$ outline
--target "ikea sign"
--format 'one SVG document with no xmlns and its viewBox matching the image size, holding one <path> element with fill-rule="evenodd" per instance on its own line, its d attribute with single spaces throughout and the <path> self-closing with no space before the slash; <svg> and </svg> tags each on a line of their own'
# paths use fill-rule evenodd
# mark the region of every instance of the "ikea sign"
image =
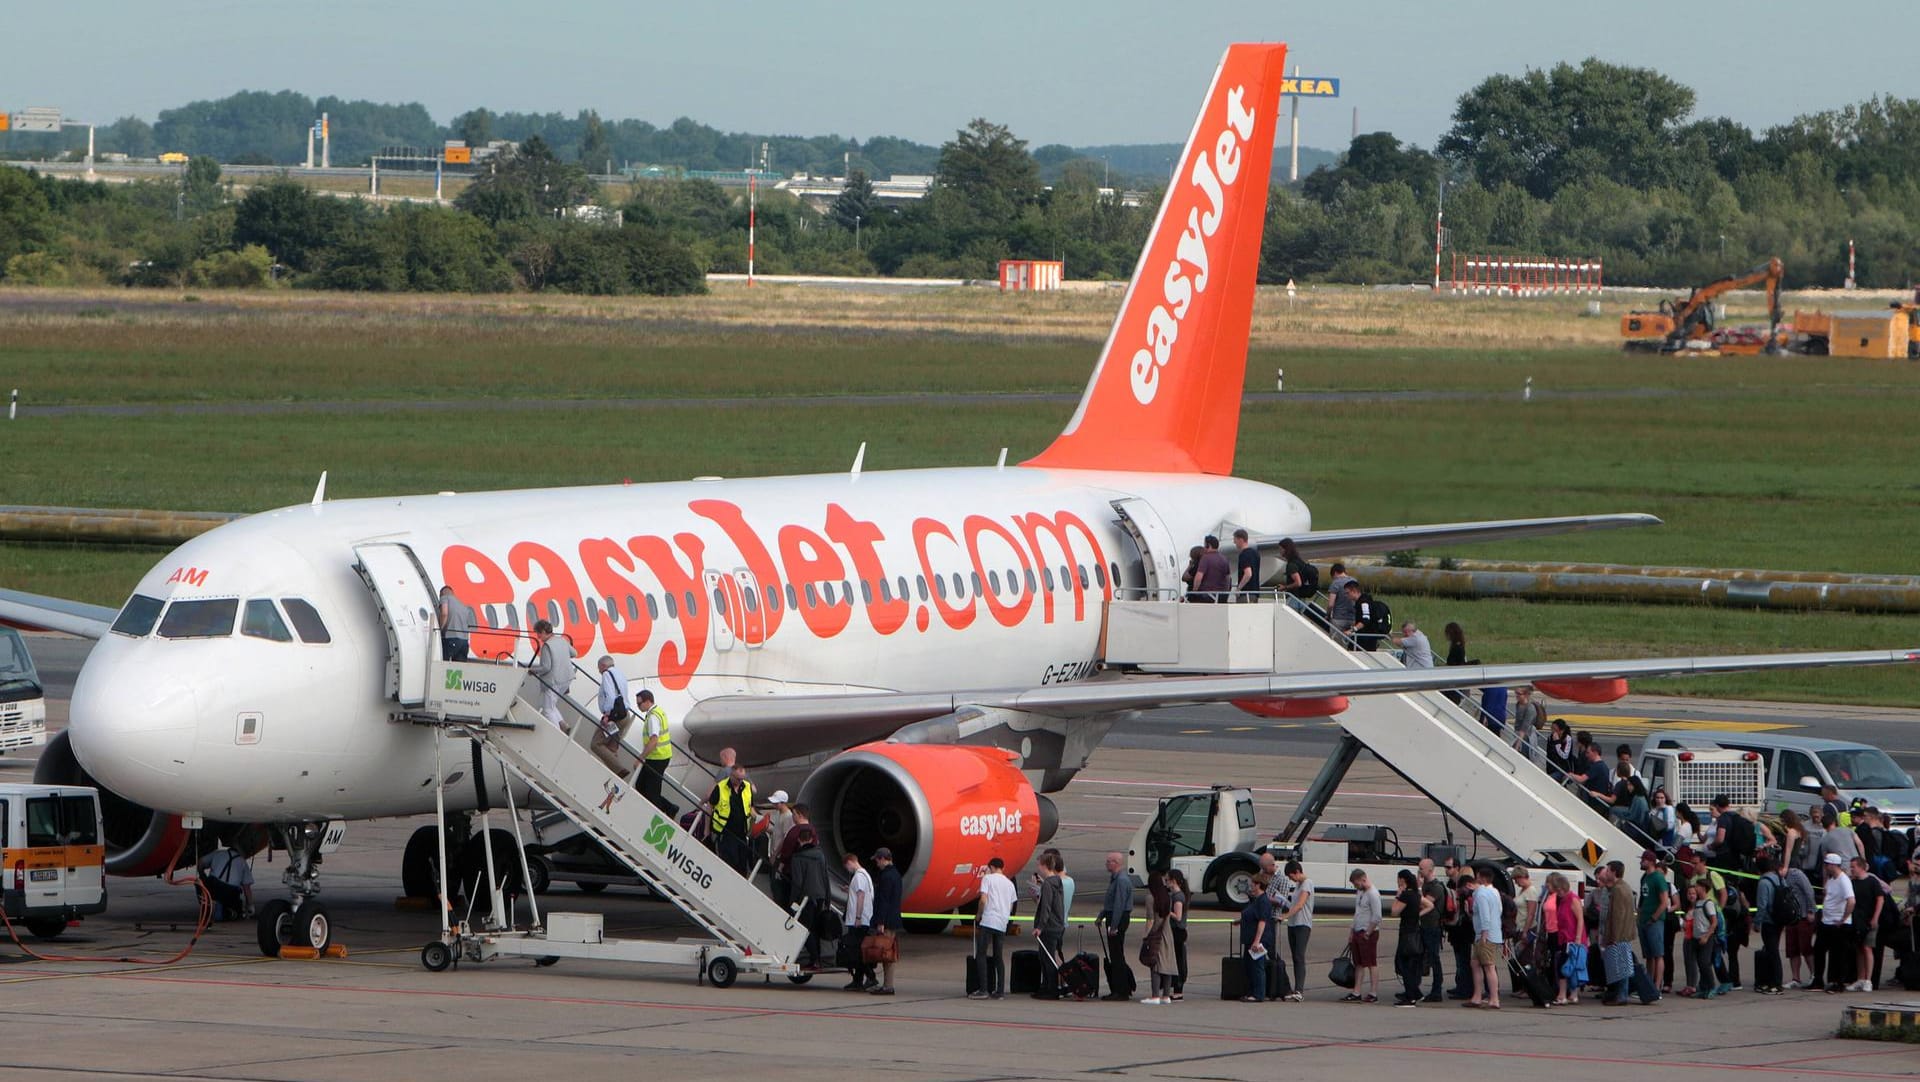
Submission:
<svg viewBox="0 0 1920 1082">
<path fill-rule="evenodd" d="M 1318 97 L 1337 98 L 1340 94 L 1340 82 L 1339 78 L 1295 76 L 1283 77 L 1281 92 L 1282 96 Z"/>
</svg>

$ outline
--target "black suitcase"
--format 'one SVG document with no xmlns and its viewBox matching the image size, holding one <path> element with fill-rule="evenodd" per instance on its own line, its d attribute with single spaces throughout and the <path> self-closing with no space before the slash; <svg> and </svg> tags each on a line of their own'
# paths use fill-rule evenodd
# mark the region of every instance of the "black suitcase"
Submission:
<svg viewBox="0 0 1920 1082">
<path fill-rule="evenodd" d="M 1011 952 L 1008 967 L 1008 992 L 1014 994 L 1031 994 L 1040 990 L 1043 971 L 1039 951 L 1034 949 L 1023 949 Z"/>
<path fill-rule="evenodd" d="M 1546 1007 L 1552 998 L 1552 989 L 1545 975 L 1509 950 L 1506 954 L 1506 958 L 1509 970 L 1517 986 L 1523 990 L 1535 1007 L 1540 1008 Z"/>
<path fill-rule="evenodd" d="M 1643 1004 L 1651 1004 L 1658 1001 L 1661 997 L 1659 990 L 1654 984 L 1648 971 L 1636 960 L 1629 981 L 1630 992 Z"/>
<path fill-rule="evenodd" d="M 1081 1000 L 1099 998 L 1100 970 L 1098 957 L 1090 952 L 1082 952 L 1065 962 L 1060 971 L 1060 990 L 1062 995 Z"/>
<path fill-rule="evenodd" d="M 1238 950 L 1236 940 L 1234 944 L 1236 951 L 1222 958 L 1221 979 L 1221 1000 L 1238 1000 L 1248 994 L 1244 958 Z M 1276 999 L 1288 992 L 1283 987 L 1282 975 L 1283 969 L 1276 951 L 1269 951 L 1267 958 L 1267 995 L 1269 999 Z"/>
</svg>

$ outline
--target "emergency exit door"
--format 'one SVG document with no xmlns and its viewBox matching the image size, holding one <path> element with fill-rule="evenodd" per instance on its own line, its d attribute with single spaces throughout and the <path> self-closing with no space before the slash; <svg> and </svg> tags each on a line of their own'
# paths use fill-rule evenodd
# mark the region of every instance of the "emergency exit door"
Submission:
<svg viewBox="0 0 1920 1082">
<path fill-rule="evenodd" d="M 436 598 L 428 576 L 409 546 L 400 543 L 382 542 L 355 546 L 356 570 L 368 586 L 383 616 L 390 648 L 385 693 L 404 706 L 422 706 L 425 701 L 429 663 L 439 657 L 436 636 Z"/>
</svg>

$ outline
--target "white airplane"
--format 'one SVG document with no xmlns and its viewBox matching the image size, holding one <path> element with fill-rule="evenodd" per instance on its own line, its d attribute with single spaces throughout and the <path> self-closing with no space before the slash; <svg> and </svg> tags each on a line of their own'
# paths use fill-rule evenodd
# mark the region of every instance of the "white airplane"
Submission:
<svg viewBox="0 0 1920 1082">
<path fill-rule="evenodd" d="M 477 657 L 525 657 L 525 633 L 543 617 L 565 632 L 582 658 L 611 654 L 636 687 L 652 687 L 675 722 L 677 769 L 694 777 L 728 745 L 756 768 L 761 789 L 800 788 L 833 855 L 890 845 L 907 879 L 907 907 L 948 910 L 973 898 L 971 863 L 997 853 L 1019 868 L 1052 831 L 1051 794 L 1068 784 L 1114 722 L 1134 711 L 1176 704 L 1238 701 L 1266 714 L 1351 696 L 1471 684 L 1912 660 L 1898 652 L 1510 665 L 1463 671 L 1295 672 L 1258 676 L 1145 677 L 1102 667 L 1103 614 L 1109 598 L 1176 593 L 1187 547 L 1203 535 L 1249 529 L 1275 573 L 1272 549 L 1288 536 L 1308 555 L 1365 552 L 1653 523 L 1651 515 L 1606 515 L 1315 532 L 1307 507 L 1285 488 L 1231 476 L 1285 48 L 1275 43 L 1227 49 L 1082 402 L 1054 444 L 1021 465 L 797 476 L 311 502 L 242 518 L 181 545 L 144 577 L 119 612 L 35 595 L 0 595 L 0 620 L 98 638 L 72 693 L 70 725 L 42 759 L 41 780 L 90 780 L 108 793 L 112 872 L 152 876 L 170 867 L 195 824 L 266 824 L 289 853 L 289 901 L 263 907 L 262 947 L 293 934 L 288 912 L 318 910 L 318 858 L 342 821 L 430 813 L 437 789 L 469 766 L 439 764 L 433 730 L 396 720 L 405 684 L 426 671 L 387 623 L 428 621 L 426 611 L 385 613 L 368 584 L 410 575 L 450 587 L 478 612 Z M 430 892 L 434 827 L 410 843 L 402 871 L 409 891 Z M 475 806 L 470 786 L 448 786 L 455 809 Z"/>
</svg>

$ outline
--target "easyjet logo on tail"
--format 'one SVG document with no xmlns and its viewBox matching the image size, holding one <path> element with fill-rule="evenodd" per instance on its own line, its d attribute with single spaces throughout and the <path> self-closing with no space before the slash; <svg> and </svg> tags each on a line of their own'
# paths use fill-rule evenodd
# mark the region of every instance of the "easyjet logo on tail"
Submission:
<svg viewBox="0 0 1920 1082">
<path fill-rule="evenodd" d="M 1195 294 L 1204 292 L 1209 281 L 1209 242 L 1222 220 L 1226 191 L 1237 182 L 1242 162 L 1241 144 L 1252 137 L 1256 114 L 1245 106 L 1245 87 L 1236 85 L 1225 94 L 1227 117 L 1213 141 L 1213 150 L 1196 149 L 1187 187 L 1180 192 L 1187 202 L 1186 225 L 1162 278 L 1163 301 L 1150 312 L 1145 327 L 1145 342 L 1133 355 L 1130 372 L 1133 395 L 1142 406 L 1152 403 L 1158 390 L 1161 370 L 1167 363 Z"/>
</svg>

